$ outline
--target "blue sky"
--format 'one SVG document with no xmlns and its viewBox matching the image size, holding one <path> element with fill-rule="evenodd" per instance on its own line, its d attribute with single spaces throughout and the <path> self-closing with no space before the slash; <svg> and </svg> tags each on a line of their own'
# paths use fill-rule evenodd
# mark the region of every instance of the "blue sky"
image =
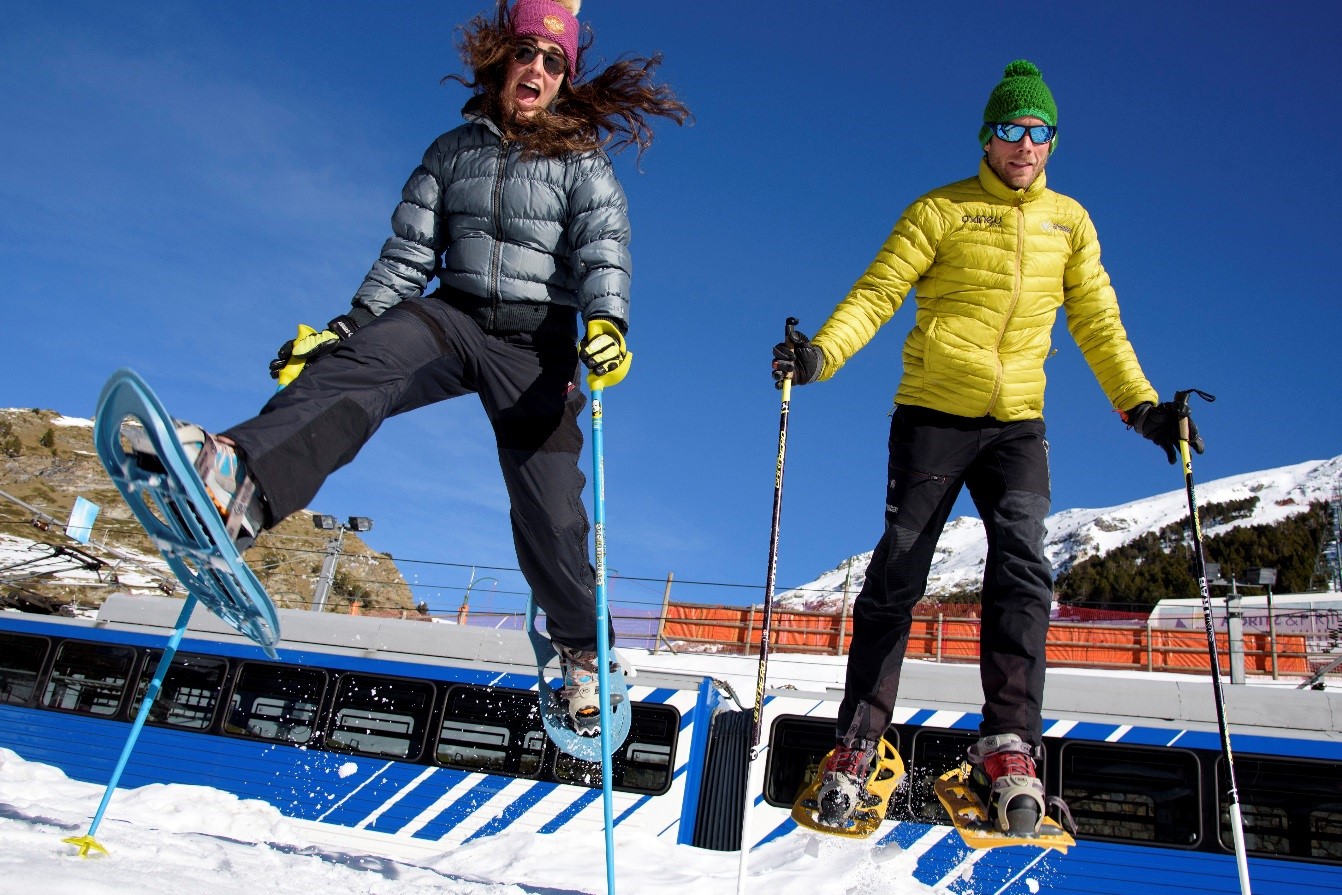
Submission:
<svg viewBox="0 0 1342 895">
<path fill-rule="evenodd" d="M 975 173 L 980 110 L 1007 62 L 1025 56 L 1040 66 L 1060 106 L 1060 143 L 1048 185 L 1081 201 L 1094 218 L 1132 342 L 1161 395 L 1196 386 L 1219 398 L 1194 410 L 1210 449 L 1194 463 L 1200 480 L 1341 454 L 1336 347 L 1342 316 L 1336 280 L 1339 176 L 1342 25 L 1325 2 L 1215 3 L 955 4 L 744 2 L 691 6 L 588 0 L 580 17 L 594 28 L 599 56 L 663 51 L 663 75 L 695 112 L 692 127 L 662 126 L 639 171 L 630 152 L 616 158 L 633 221 L 632 375 L 605 396 L 608 553 L 614 602 L 657 604 L 669 571 L 677 599 L 735 604 L 758 599 L 765 578 L 779 407 L 767 360 L 789 314 L 812 334 L 864 269 L 904 207 L 924 191 Z M 433 138 L 459 123 L 465 88 L 439 79 L 459 70 L 452 29 L 486 4 L 479 0 L 428 4 L 314 2 L 9 5 L 0 37 L 0 255 L 4 301 L 0 404 L 91 416 L 101 383 L 119 365 L 145 374 L 173 413 L 219 429 L 255 414 L 273 388 L 265 365 L 300 321 L 319 325 L 342 310 L 379 251 L 403 182 Z M 519 590 L 503 490 L 484 414 L 468 397 L 390 421 L 354 463 L 330 479 L 311 507 L 317 512 L 374 517 L 369 543 L 406 561 L 401 568 L 435 609 L 455 607 L 473 566 L 499 580 L 498 606 Z M 803 583 L 873 545 L 881 529 L 887 416 L 912 311 L 908 306 L 831 382 L 794 390 L 778 578 L 780 588 Z M 1118 421 L 1060 321 L 1046 372 L 1055 510 L 1109 506 L 1183 486 L 1180 472 Z"/>
</svg>

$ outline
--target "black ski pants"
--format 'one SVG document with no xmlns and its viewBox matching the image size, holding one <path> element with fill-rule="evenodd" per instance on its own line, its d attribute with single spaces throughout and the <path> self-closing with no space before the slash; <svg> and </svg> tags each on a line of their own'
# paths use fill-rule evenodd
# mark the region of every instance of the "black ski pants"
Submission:
<svg viewBox="0 0 1342 895">
<path fill-rule="evenodd" d="M 920 407 L 898 407 L 891 422 L 886 528 L 876 547 L 854 607 L 854 632 L 848 661 L 845 694 L 836 724 L 840 739 L 878 739 L 891 721 L 915 605 L 923 597 L 935 547 L 962 486 L 967 486 L 986 529 L 988 547 L 982 589 L 981 678 L 985 700 L 980 735 L 1015 733 L 1028 743 L 1041 744 L 1046 639 L 1053 586 L 1052 570 L 1044 551 L 1046 517 L 1051 503 L 1044 421 L 1007 422 L 959 417 Z"/>
<path fill-rule="evenodd" d="M 511 521 L 519 565 L 555 641 L 580 649 L 596 649 L 595 576 L 588 557 L 589 520 L 581 498 L 585 479 L 578 466 L 583 439 L 577 420 L 587 401 L 580 388 L 577 348 L 572 336 L 487 333 L 466 314 L 440 299 L 429 297 L 401 302 L 356 332 L 326 356 L 310 364 L 295 381 L 272 397 L 258 416 L 222 433 L 236 442 L 268 506 L 269 525 L 308 505 L 330 473 L 350 462 L 386 418 L 468 393 L 478 394 L 495 434 L 499 459 L 511 505 Z"/>
</svg>

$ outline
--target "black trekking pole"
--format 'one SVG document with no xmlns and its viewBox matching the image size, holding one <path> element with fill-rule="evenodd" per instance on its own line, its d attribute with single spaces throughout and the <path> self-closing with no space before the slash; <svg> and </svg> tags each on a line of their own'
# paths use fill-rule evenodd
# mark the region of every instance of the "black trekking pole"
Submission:
<svg viewBox="0 0 1342 895">
<path fill-rule="evenodd" d="M 1187 495 L 1192 524 L 1194 565 L 1198 579 L 1208 643 L 1212 682 L 1223 756 L 1226 761 L 1229 804 L 1229 815 L 1239 876 L 1241 895 L 1251 895 L 1243 827 L 1243 818 L 1236 781 L 1224 693 L 1221 681 L 1212 607 L 1192 470 L 1190 443 L 1190 419 L 1189 396 L 1195 393 L 1208 402 L 1214 401 L 1215 397 L 1199 390 L 1192 389 L 1176 392 L 1174 402 L 1178 416 L 1179 436 L 1179 448 L 1184 470 Z"/>
<path fill-rule="evenodd" d="M 782 495 L 792 380 L 793 372 L 787 372 L 781 380 L 781 406 L 770 541 L 763 613 L 760 631 L 760 647 L 758 671 L 744 788 L 745 792 L 741 835 L 737 893 L 744 895 L 750 847 L 753 794 L 750 784 L 751 772 L 760 752 L 761 729 L 768 663 L 781 515 Z M 794 343 L 795 328 L 799 322 L 797 318 L 788 317 L 785 326 L 785 342 L 790 345 Z"/>
</svg>

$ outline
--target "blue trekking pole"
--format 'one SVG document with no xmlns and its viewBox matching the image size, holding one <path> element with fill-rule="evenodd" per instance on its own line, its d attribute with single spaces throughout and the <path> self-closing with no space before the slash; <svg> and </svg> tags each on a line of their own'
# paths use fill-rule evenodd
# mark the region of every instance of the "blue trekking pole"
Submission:
<svg viewBox="0 0 1342 895">
<path fill-rule="evenodd" d="M 605 520 L 603 399 L 604 385 L 621 379 L 627 370 L 612 370 L 601 376 L 589 374 L 587 379 L 591 394 L 592 413 L 593 513 L 598 678 L 600 691 L 599 708 L 603 806 L 608 894 L 615 895 L 615 850 L 613 838 L 613 762 L 611 736 L 612 721 L 609 678 L 610 628 L 607 598 L 604 525 Z M 631 353 L 625 367 L 633 357 Z"/>
<path fill-rule="evenodd" d="M 157 697 L 164 679 L 186 630 L 197 601 L 195 593 L 188 593 L 174 631 L 168 640 L 140 706 L 138 713 L 88 831 L 84 836 L 65 838 L 63 842 L 76 846 L 81 857 L 87 857 L 91 849 L 107 855 L 107 849 L 94 838 L 103 816 L 147 719 L 150 710 Z"/>
</svg>

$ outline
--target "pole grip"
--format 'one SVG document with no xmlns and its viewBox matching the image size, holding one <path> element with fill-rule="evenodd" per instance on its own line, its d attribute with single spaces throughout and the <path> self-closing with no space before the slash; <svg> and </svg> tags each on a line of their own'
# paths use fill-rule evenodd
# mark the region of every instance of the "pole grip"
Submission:
<svg viewBox="0 0 1342 895">
<path fill-rule="evenodd" d="M 1190 438 L 1190 395 L 1195 394 L 1209 403 L 1216 401 L 1215 396 L 1198 389 L 1177 390 L 1172 401 L 1179 420 L 1178 425 L 1179 439 L 1183 442 L 1188 442 Z"/>
<path fill-rule="evenodd" d="M 791 346 L 798 342 L 796 328 L 799 324 L 799 318 L 788 316 L 785 321 L 785 329 L 784 344 Z M 790 394 L 795 372 L 795 370 L 786 373 L 782 380 L 777 383 L 778 387 L 782 392 L 782 402 L 786 408 L 790 400 Z"/>
</svg>

